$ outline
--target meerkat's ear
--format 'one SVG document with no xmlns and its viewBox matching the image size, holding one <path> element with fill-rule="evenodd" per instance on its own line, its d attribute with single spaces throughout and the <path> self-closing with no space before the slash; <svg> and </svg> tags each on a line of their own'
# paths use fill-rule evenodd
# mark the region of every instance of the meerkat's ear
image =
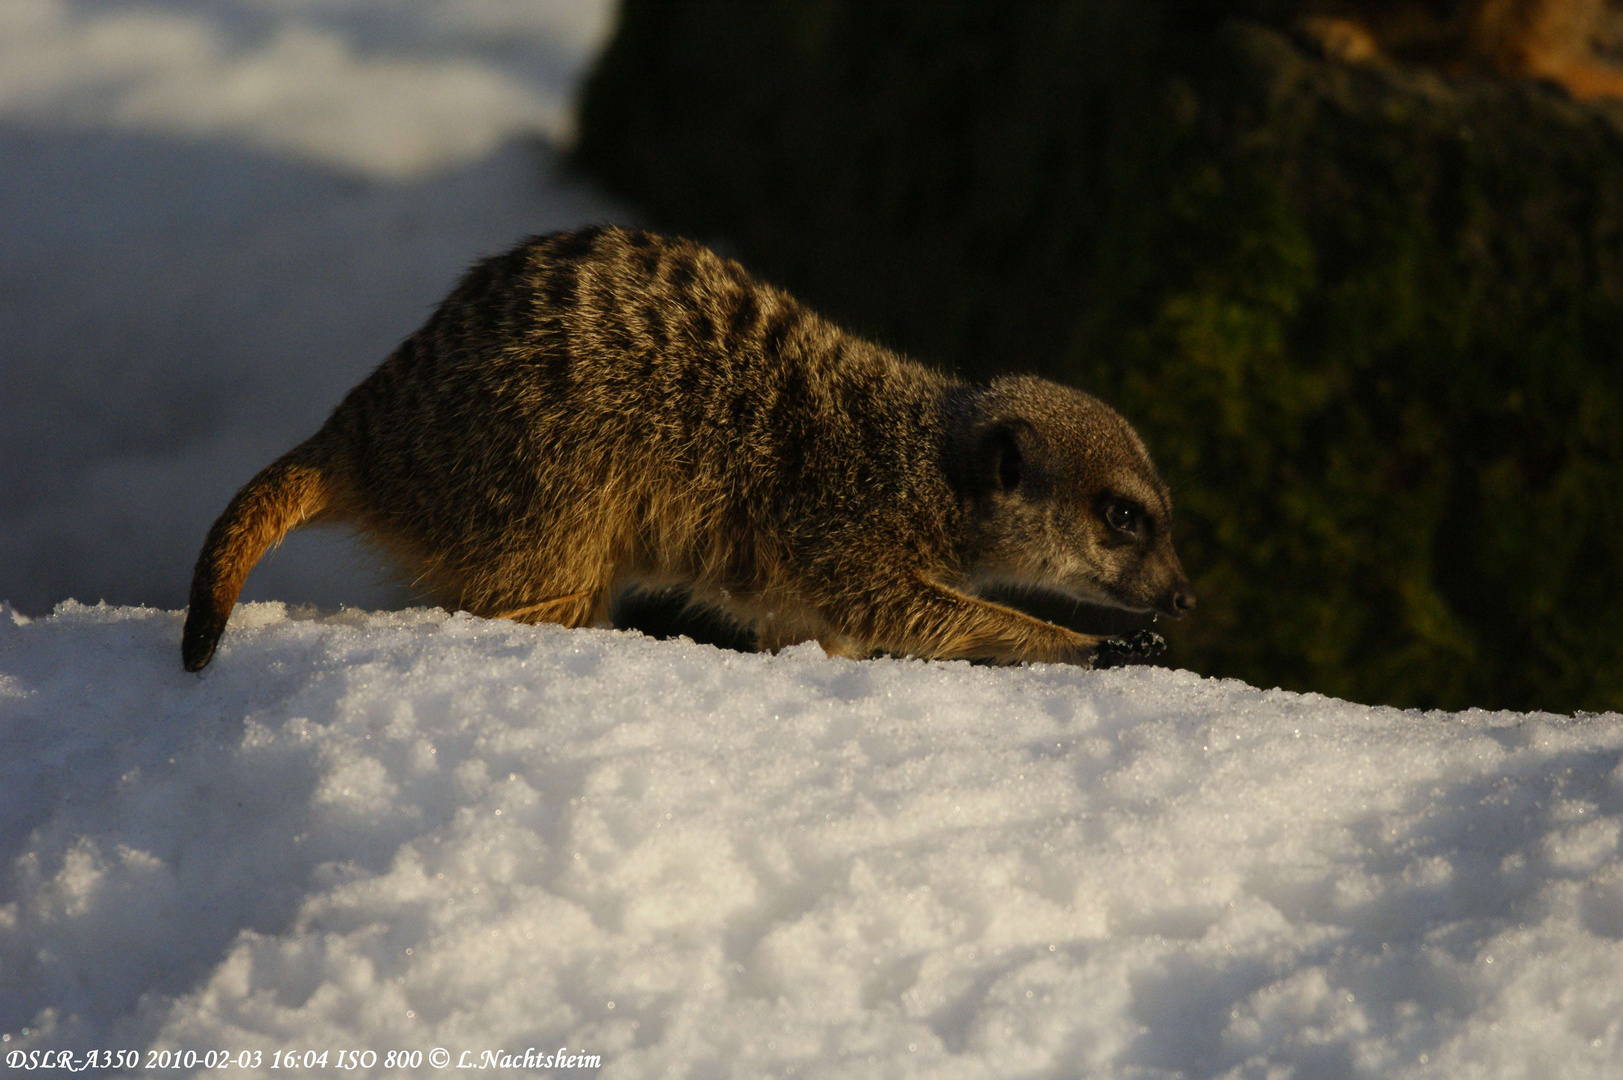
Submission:
<svg viewBox="0 0 1623 1080">
<path fill-rule="evenodd" d="M 1027 474 L 1028 464 L 1023 447 L 1029 443 L 1030 425 L 1021 420 L 999 420 L 989 425 L 981 434 L 978 447 L 978 479 L 984 492 L 1011 492 L 1018 488 Z"/>
<path fill-rule="evenodd" d="M 1023 462 L 1018 439 L 1012 425 L 999 423 L 988 430 L 982 440 L 983 468 L 988 487 L 1003 491 L 1011 491 L 1019 486 Z"/>
</svg>

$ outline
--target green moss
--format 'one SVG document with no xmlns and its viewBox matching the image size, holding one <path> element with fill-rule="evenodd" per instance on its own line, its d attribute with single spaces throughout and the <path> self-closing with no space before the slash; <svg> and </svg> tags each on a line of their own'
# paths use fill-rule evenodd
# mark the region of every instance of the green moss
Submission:
<svg viewBox="0 0 1623 1080">
<path fill-rule="evenodd" d="M 975 377 L 1017 368 L 1068 380 L 1113 402 L 1142 429 L 1179 500 L 1180 545 L 1202 599 L 1199 615 L 1170 634 L 1175 662 L 1210 673 L 1382 703 L 1456 707 L 1623 708 L 1623 144 L 1616 119 L 1534 87 L 1447 83 L 1427 75 L 1326 64 L 1260 24 L 1183 16 L 1172 0 L 1092 0 L 1070 4 L 778 2 L 686 4 L 632 0 L 585 96 L 580 163 L 675 230 L 727 240 L 755 267 L 865 334 Z"/>
</svg>

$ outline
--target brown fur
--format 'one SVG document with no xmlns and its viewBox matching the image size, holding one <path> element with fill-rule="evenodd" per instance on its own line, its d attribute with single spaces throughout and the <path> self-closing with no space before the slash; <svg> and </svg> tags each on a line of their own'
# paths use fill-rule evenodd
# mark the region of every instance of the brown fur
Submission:
<svg viewBox="0 0 1623 1080">
<path fill-rule="evenodd" d="M 475 266 L 425 325 L 344 399 L 320 431 L 248 482 L 210 532 L 197 564 L 183 641 L 184 666 L 193 671 L 208 663 L 249 568 L 287 530 L 317 519 L 347 523 L 381 545 L 444 605 L 481 615 L 577 627 L 605 621 L 613 593 L 627 585 L 682 585 L 755 629 L 765 649 L 815 638 L 833 653 L 1087 663 L 1098 641 L 972 595 L 981 584 L 1035 585 L 1131 608 L 1181 614 L 1194 604 L 1169 538 L 1170 500 L 1141 442 L 1123 418 L 1091 396 L 1034 378 L 1012 377 L 979 387 L 958 383 L 842 331 L 703 247 L 641 232 L 596 228 L 539 238 Z"/>
</svg>

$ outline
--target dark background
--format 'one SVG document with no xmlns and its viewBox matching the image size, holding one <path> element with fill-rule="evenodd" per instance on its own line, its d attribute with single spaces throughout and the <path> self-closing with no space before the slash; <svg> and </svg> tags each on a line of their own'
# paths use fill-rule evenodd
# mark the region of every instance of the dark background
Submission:
<svg viewBox="0 0 1623 1080">
<path fill-rule="evenodd" d="M 1117 405 L 1143 432 L 1178 500 L 1180 549 L 1202 602 L 1197 617 L 1169 629 L 1172 662 L 1204 673 L 1406 707 L 1623 709 L 1623 124 L 1616 104 L 1577 104 L 1550 86 L 1399 57 L 1352 65 L 1330 57 L 1296 30 L 1289 3 L 890 3 L 796 0 L 742 4 L 626 0 L 617 33 L 586 86 L 576 164 L 666 228 L 715 241 L 851 328 L 971 378 L 1028 370 L 1076 384 Z"/>
</svg>

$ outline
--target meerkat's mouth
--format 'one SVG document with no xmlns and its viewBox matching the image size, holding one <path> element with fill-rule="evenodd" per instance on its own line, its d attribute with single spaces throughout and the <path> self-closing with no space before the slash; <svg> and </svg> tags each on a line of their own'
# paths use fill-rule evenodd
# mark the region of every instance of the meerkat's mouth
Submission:
<svg viewBox="0 0 1623 1080">
<path fill-rule="evenodd" d="M 1006 605 L 1038 619 L 1082 633 L 1097 636 L 1116 637 L 1151 628 L 1156 624 L 1157 614 L 1150 608 L 1132 608 L 1113 598 L 1102 596 L 1083 596 L 1052 588 L 987 581 L 976 588 L 976 594 L 985 599 Z"/>
</svg>

